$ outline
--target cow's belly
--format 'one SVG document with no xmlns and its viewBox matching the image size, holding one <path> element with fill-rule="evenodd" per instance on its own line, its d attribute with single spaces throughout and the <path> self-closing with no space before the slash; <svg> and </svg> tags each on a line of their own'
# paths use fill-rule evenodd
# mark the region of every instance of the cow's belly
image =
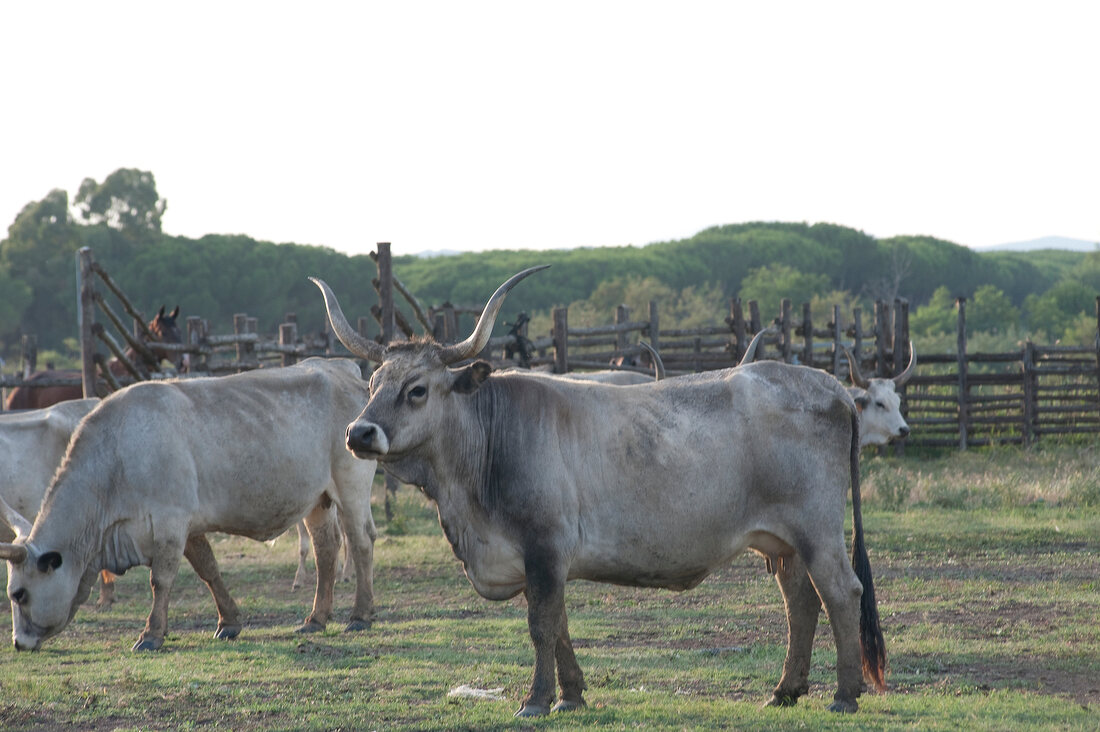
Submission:
<svg viewBox="0 0 1100 732">
<path fill-rule="evenodd" d="M 748 536 L 720 536 L 710 537 L 695 535 L 682 542 L 666 541 L 655 543 L 642 540 L 614 544 L 590 543 L 579 551 L 570 568 L 569 578 L 643 587 L 657 587 L 675 590 L 685 590 L 694 587 L 713 571 L 727 564 L 749 546 Z"/>
</svg>

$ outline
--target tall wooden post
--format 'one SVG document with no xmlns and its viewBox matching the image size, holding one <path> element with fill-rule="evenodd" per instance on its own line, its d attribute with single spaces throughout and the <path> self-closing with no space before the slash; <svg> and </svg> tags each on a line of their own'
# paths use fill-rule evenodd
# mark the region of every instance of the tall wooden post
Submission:
<svg viewBox="0 0 1100 732">
<path fill-rule="evenodd" d="M 96 372 L 94 359 L 95 349 L 92 327 L 95 321 L 94 309 L 95 295 L 92 250 L 88 247 L 83 247 L 77 253 L 79 299 L 78 318 L 80 331 L 83 397 L 90 398 L 97 396 L 95 389 Z"/>
<path fill-rule="evenodd" d="M 279 325 L 279 345 L 285 348 L 293 347 L 297 341 L 297 326 L 296 322 L 287 322 Z M 297 362 L 297 357 L 294 353 L 283 351 L 281 355 L 281 364 L 283 367 L 292 365 Z"/>
<path fill-rule="evenodd" d="M 563 374 L 568 372 L 567 338 L 568 334 L 567 308 L 555 308 L 552 312 L 553 321 L 552 330 L 552 339 L 555 352 L 554 373 Z"/>
<path fill-rule="evenodd" d="M 377 264 L 379 284 L 379 304 L 381 311 L 381 324 L 382 344 L 387 345 L 391 343 L 394 337 L 395 329 L 394 301 L 393 296 L 394 287 L 393 282 L 391 247 L 390 242 L 378 242 L 377 247 Z"/>
<path fill-rule="evenodd" d="M 803 364 L 810 367 L 814 367 L 813 342 L 813 330 L 810 303 L 805 302 L 802 308 L 803 312 L 802 325 L 804 342 L 802 360 Z"/>
<path fill-rule="evenodd" d="M 1025 344 L 1023 351 L 1023 409 L 1021 431 L 1024 446 L 1033 444 L 1035 437 L 1034 422 L 1037 411 L 1037 380 L 1035 372 L 1035 350 L 1034 343 L 1029 338 Z"/>
<path fill-rule="evenodd" d="M 957 326 L 957 360 L 958 374 L 959 446 L 960 450 L 966 450 L 968 446 L 969 418 L 967 358 L 966 318 L 965 313 L 966 298 L 959 296 L 957 300 L 958 317 Z"/>
<path fill-rule="evenodd" d="M 657 301 L 649 301 L 649 325 L 647 335 L 651 346 L 655 351 L 660 352 L 659 337 L 659 318 Z"/>
<path fill-rule="evenodd" d="M 886 364 L 886 360 L 885 356 L 887 347 L 888 330 L 887 325 L 887 307 L 883 301 L 875 301 L 875 328 L 876 350 L 876 368 L 875 373 L 877 377 L 884 378 L 889 375 Z"/>
<path fill-rule="evenodd" d="M 731 350 L 733 361 L 735 364 L 740 362 L 746 349 L 746 326 L 741 299 L 736 297 L 730 299 L 730 314 L 727 320 L 734 338 Z"/>
<path fill-rule="evenodd" d="M 791 339 L 791 302 L 789 298 L 783 298 L 781 301 L 781 306 L 780 327 L 782 335 L 781 352 L 782 360 L 786 363 L 790 363 L 792 350 Z"/>
<path fill-rule="evenodd" d="M 840 305 L 834 305 L 833 310 L 832 329 L 833 341 L 832 356 L 831 373 L 835 376 L 839 378 L 840 373 L 841 355 L 840 348 L 842 333 L 840 322 Z M 858 355 L 854 356 L 858 359 Z"/>
</svg>

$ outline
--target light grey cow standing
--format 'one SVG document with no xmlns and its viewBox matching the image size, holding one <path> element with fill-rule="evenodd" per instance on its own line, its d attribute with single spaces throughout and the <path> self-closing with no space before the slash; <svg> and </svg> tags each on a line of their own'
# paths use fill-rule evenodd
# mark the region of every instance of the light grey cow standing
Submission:
<svg viewBox="0 0 1100 732">
<path fill-rule="evenodd" d="M 218 531 L 266 541 L 284 532 L 304 516 L 312 537 L 319 570 L 313 608 L 300 631 L 321 631 L 332 613 L 339 519 L 351 543 L 357 587 L 348 631 L 369 628 L 373 609 L 373 543 L 376 533 L 370 509 L 370 489 L 376 467 L 373 461 L 356 460 L 343 448 L 343 425 L 354 416 L 369 392 L 357 365 L 349 360 L 308 359 L 294 366 L 253 371 L 226 377 L 138 383 L 109 397 L 87 415 L 72 440 L 67 457 L 50 486 L 33 526 L 16 514 L 7 516 L 18 536 L 13 543 L 0 544 L 0 557 L 9 560 L 8 594 L 13 604 L 13 639 L 16 649 L 34 649 L 68 625 L 101 567 L 119 573 L 138 565 L 149 565 L 154 605 L 134 650 L 155 650 L 163 644 L 167 625 L 167 605 L 181 556 L 186 556 L 212 593 L 219 615 L 216 638 L 233 638 L 242 630 L 238 608 L 226 589 L 205 534 Z"/>
<path fill-rule="evenodd" d="M 748 548 L 763 556 L 776 576 L 786 602 L 789 631 L 787 659 L 769 705 L 788 705 L 807 692 L 813 637 L 824 604 L 837 648 L 837 688 L 831 710 L 855 712 L 865 676 L 884 689 L 885 654 L 862 527 L 860 503 L 858 417 L 852 399 L 834 377 L 815 369 L 768 362 L 632 386 L 614 386 L 519 372 L 494 373 L 485 361 L 449 369 L 483 350 L 506 292 L 535 268 L 511 277 L 488 301 L 473 333 L 464 342 L 446 347 L 430 341 L 400 342 L 384 347 L 360 336 L 345 318 L 331 289 L 318 279 L 336 336 L 357 356 L 380 363 L 371 379 L 371 396 L 360 416 L 347 426 L 347 448 L 361 458 L 381 461 L 392 475 L 421 488 L 437 506 L 442 529 L 478 594 L 498 601 L 525 593 L 535 661 L 532 683 L 517 716 L 548 714 L 559 684 L 562 696 L 555 711 L 582 707 L 585 683 L 567 629 L 565 584 L 574 579 L 685 590 Z M 854 525 L 851 563 L 846 556 L 844 523 L 850 488 Z"/>
</svg>

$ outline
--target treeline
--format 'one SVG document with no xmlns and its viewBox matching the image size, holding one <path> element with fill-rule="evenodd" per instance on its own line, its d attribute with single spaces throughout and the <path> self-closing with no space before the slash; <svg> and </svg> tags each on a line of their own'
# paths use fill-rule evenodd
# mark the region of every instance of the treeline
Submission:
<svg viewBox="0 0 1100 732">
<path fill-rule="evenodd" d="M 554 267 L 528 280 L 507 303 L 500 322 L 511 320 L 521 309 L 531 314 L 533 332 L 543 331 L 552 307 L 569 305 L 572 318 L 608 319 L 611 307 L 621 302 L 643 309 L 648 299 L 660 299 L 663 326 L 719 319 L 730 296 L 759 300 L 763 314 L 774 313 L 782 296 L 821 305 L 863 303 L 869 312 L 874 299 L 908 298 L 916 334 L 931 337 L 951 330 L 955 297 L 972 298 L 968 314 L 975 328 L 1045 340 L 1084 337 L 1100 285 L 1100 252 L 1079 253 L 1063 251 L 979 253 L 956 244 L 927 237 L 874 238 L 856 230 L 828 224 L 748 223 L 710 228 L 686 239 L 639 246 L 547 251 L 496 251 L 429 258 L 395 257 L 395 273 L 426 304 L 480 305 L 502 280 L 524 267 L 546 263 Z M 9 358 L 17 352 L 21 333 L 36 333 L 40 348 L 63 352 L 76 336 L 75 251 L 86 245 L 136 303 L 150 313 L 162 304 L 209 319 L 215 331 L 229 328 L 234 312 L 258 317 L 261 329 L 272 333 L 287 312 L 297 312 L 301 330 L 321 329 L 325 320 L 321 300 L 307 276 L 321 276 L 335 288 L 350 316 L 364 315 L 377 300 L 370 283 L 377 270 L 368 256 L 347 256 L 327 248 L 256 241 L 244 235 L 211 235 L 196 240 L 163 234 L 160 221 L 167 204 L 157 193 L 152 173 L 122 168 L 101 182 L 86 178 L 71 205 L 67 192 L 58 189 L 21 210 L 0 245 L 0 354 Z"/>
</svg>

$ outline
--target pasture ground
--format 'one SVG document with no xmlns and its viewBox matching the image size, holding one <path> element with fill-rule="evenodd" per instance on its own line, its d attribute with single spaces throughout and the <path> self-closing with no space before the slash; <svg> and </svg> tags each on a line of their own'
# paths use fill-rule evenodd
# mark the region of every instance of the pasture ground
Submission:
<svg viewBox="0 0 1100 732">
<path fill-rule="evenodd" d="M 785 625 L 780 594 L 761 560 L 747 554 L 688 593 L 652 591 L 576 582 L 567 589 L 570 629 L 588 685 L 586 710 L 533 721 L 511 719 L 527 687 L 533 661 L 523 599 L 494 604 L 475 595 L 441 535 L 433 509 L 415 490 L 401 488 L 396 520 L 386 522 L 377 486 L 376 621 L 369 633 L 342 633 L 351 602 L 351 584 L 338 588 L 337 618 L 322 635 L 300 636 L 292 632 L 308 611 L 312 590 L 289 590 L 297 555 L 293 534 L 269 545 L 231 537 L 212 537 L 226 581 L 245 613 L 247 627 L 236 642 L 215 641 L 213 602 L 189 566 L 181 570 L 169 614 L 169 635 L 162 652 L 130 653 L 149 608 L 148 570 L 136 567 L 119 580 L 117 604 L 103 613 L 84 605 L 66 630 L 34 654 L 5 650 L 0 685 L 0 729 L 460 730 L 653 729 L 1097 729 L 1100 720 L 1100 450 L 1081 445 L 885 458 L 864 454 L 865 525 L 890 663 L 887 694 L 866 693 L 856 716 L 839 717 L 826 712 L 835 684 L 832 636 L 823 615 L 815 646 L 811 693 L 792 709 L 760 709 L 778 678 L 784 653 Z M 461 685 L 502 690 L 497 702 L 447 698 L 448 691 Z"/>
</svg>

